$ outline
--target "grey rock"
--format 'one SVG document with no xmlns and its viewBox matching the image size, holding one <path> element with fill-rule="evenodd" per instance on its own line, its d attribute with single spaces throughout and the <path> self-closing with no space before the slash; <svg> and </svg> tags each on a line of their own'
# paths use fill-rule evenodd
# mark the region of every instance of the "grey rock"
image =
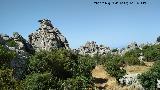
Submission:
<svg viewBox="0 0 160 90">
<path fill-rule="evenodd" d="M 87 43 L 85 45 L 80 47 L 81 48 L 75 49 L 73 50 L 77 53 L 78 51 L 79 54 L 86 55 L 87 54 L 93 56 L 95 54 L 103 54 L 104 55 L 110 52 L 111 51 L 109 47 L 105 47 L 104 45 L 97 45 L 96 42 L 92 41 L 91 42 L 87 41 Z"/>
<path fill-rule="evenodd" d="M 16 53 L 16 57 L 12 60 L 11 61 L 11 66 L 13 69 L 13 75 L 15 79 L 22 79 L 24 76 L 26 72 L 27 66 L 26 66 L 28 58 L 29 58 L 29 54 L 33 49 L 31 46 L 19 33 L 15 32 L 14 34 L 13 32 L 13 37 L 8 37 L 10 36 L 3 34 L 4 35 L 0 35 L 0 44 L 2 44 L 5 48 L 9 50 L 17 52 Z M 7 41 L 8 40 L 14 40 L 17 45 L 16 45 L 12 47 L 8 46 Z M 7 39 L 3 37 L 7 37 L 9 39 Z M 2 42 L 4 43 L 1 43 Z"/>
<path fill-rule="evenodd" d="M 136 73 L 134 74 L 128 74 L 119 79 L 120 84 L 124 86 L 126 85 L 127 86 L 131 88 L 134 88 L 136 90 L 145 90 L 142 86 L 138 80 L 138 78 L 137 78 L 139 74 L 140 73 Z"/>
<path fill-rule="evenodd" d="M 33 53 L 34 51 L 34 50 L 31 44 L 21 36 L 18 32 L 14 32 L 13 35 L 13 37 L 12 37 L 17 44 L 17 49 L 26 51 L 30 53 Z"/>
<path fill-rule="evenodd" d="M 160 80 L 157 79 L 157 88 L 160 89 Z"/>
<path fill-rule="evenodd" d="M 9 36 L 6 34 L 4 34 L 3 39 L 5 40 L 9 40 Z"/>
<path fill-rule="evenodd" d="M 45 50 L 49 51 L 54 48 L 62 48 L 69 49 L 69 45 L 67 40 L 60 32 L 57 28 L 54 28 L 50 20 L 46 19 L 42 19 L 44 20 L 39 20 L 40 24 L 40 28 L 36 31 L 38 32 L 31 33 L 29 36 L 29 41 L 30 43 L 36 51 L 43 50 Z"/>
</svg>

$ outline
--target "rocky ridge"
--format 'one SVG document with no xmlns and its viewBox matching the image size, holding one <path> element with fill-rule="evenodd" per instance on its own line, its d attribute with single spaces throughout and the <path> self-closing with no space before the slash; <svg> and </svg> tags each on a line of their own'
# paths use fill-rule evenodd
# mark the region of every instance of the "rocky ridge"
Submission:
<svg viewBox="0 0 160 90">
<path fill-rule="evenodd" d="M 109 53 L 112 54 L 117 55 L 121 55 L 121 56 L 125 54 L 125 53 L 129 51 L 137 48 L 142 49 L 142 47 L 145 45 L 141 44 L 143 45 L 139 45 L 135 42 L 131 43 L 125 48 L 120 48 L 122 49 L 116 48 L 117 49 L 112 49 L 109 47 L 102 45 L 97 45 L 95 41 L 90 41 L 92 42 L 87 41 L 85 45 L 81 46 L 79 47 L 81 48 L 75 49 L 74 48 L 74 52 L 76 52 L 80 54 L 85 55 L 87 54 L 93 56 L 95 54 L 99 54 L 104 55 Z"/>
</svg>

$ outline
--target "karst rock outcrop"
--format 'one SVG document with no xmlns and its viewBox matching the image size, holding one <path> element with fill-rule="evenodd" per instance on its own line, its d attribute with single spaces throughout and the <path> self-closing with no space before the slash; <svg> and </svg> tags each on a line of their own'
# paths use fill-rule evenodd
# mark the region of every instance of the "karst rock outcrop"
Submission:
<svg viewBox="0 0 160 90">
<path fill-rule="evenodd" d="M 35 51 L 45 50 L 49 51 L 55 48 L 61 48 L 70 49 L 69 46 L 67 39 L 63 36 L 59 30 L 52 25 L 50 20 L 46 19 L 42 19 L 44 20 L 39 20 L 40 24 L 40 28 L 35 32 L 29 35 L 29 39 L 28 41 L 21 36 L 18 32 L 14 32 L 12 37 L 11 35 L 11 37 L 6 34 L 0 34 L 0 44 L 8 50 L 10 50 L 16 52 L 16 57 L 12 60 L 11 61 L 11 66 L 14 68 L 13 73 L 15 79 L 22 79 L 27 70 L 26 71 L 27 67 L 26 65 L 31 54 L 34 54 Z"/>
<path fill-rule="evenodd" d="M 0 44 L 6 48 L 7 49 L 11 51 L 14 51 L 16 53 L 16 57 L 12 60 L 11 61 L 11 66 L 13 69 L 13 75 L 15 79 L 21 79 L 23 78 L 25 73 L 26 73 L 27 67 L 27 65 L 26 64 L 29 57 L 29 54 L 33 53 L 34 51 L 32 47 L 29 43 L 29 42 L 24 39 L 18 32 L 14 32 L 12 37 L 9 36 L 5 34 L 0 34 Z"/>
<path fill-rule="evenodd" d="M 93 56 L 95 54 L 106 54 L 110 52 L 111 51 L 109 47 L 105 47 L 104 45 L 97 45 L 96 42 L 92 41 L 91 42 L 87 41 L 87 43 L 83 46 L 82 46 L 74 51 L 78 52 L 79 54 L 86 55 L 87 54 Z"/>
<path fill-rule="evenodd" d="M 37 21 L 40 22 L 40 28 L 35 32 L 30 34 L 29 37 L 29 41 L 30 43 L 36 51 L 43 50 L 48 50 L 48 51 L 54 48 L 62 48 L 69 49 L 69 45 L 67 39 L 63 36 L 59 30 L 52 25 L 51 21 L 47 19 L 45 19 Z"/>
</svg>

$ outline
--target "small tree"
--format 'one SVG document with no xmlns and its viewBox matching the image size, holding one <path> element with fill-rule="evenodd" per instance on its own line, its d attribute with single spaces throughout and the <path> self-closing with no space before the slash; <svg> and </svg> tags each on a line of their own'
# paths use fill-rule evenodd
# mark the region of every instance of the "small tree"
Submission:
<svg viewBox="0 0 160 90">
<path fill-rule="evenodd" d="M 160 45 L 155 45 L 149 46 L 147 45 L 143 47 L 143 50 L 142 50 L 146 61 L 155 61 L 160 60 Z"/>
<path fill-rule="evenodd" d="M 135 50 L 131 50 L 125 53 L 125 55 L 123 57 L 125 63 L 129 65 L 141 65 L 141 61 L 137 58 L 140 56 L 141 50 L 139 49 L 133 49 Z"/>
<path fill-rule="evenodd" d="M 157 38 L 157 42 L 160 42 L 160 36 L 158 37 Z"/>
<path fill-rule="evenodd" d="M 10 39 L 6 41 L 6 44 L 10 47 L 14 47 L 18 44 L 12 39 Z"/>
<path fill-rule="evenodd" d="M 101 60 L 105 63 L 103 65 L 105 66 L 106 70 L 109 74 L 117 79 L 117 80 L 126 74 L 126 71 L 122 68 L 120 68 L 122 63 L 123 59 L 121 56 L 117 55 L 112 55 L 108 54 L 110 55 L 106 55 L 101 58 L 104 60 Z"/>
</svg>

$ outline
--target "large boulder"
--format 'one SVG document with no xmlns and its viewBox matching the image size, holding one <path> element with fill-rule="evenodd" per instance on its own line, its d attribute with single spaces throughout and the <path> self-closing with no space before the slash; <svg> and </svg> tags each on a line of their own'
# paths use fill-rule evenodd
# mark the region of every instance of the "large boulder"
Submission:
<svg viewBox="0 0 160 90">
<path fill-rule="evenodd" d="M 29 41 L 30 43 L 36 51 L 42 50 L 46 50 L 49 51 L 54 48 L 62 48 L 69 49 L 69 45 L 67 40 L 60 32 L 57 28 L 53 27 L 53 26 L 50 20 L 46 19 L 41 20 L 37 21 L 40 22 L 40 28 L 35 32 L 30 34 L 29 37 Z"/>
</svg>

